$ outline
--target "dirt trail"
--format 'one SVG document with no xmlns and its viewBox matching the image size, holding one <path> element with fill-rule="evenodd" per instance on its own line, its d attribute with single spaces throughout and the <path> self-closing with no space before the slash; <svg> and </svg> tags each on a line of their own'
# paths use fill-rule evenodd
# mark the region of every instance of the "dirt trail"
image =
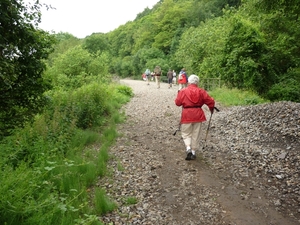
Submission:
<svg viewBox="0 0 300 225">
<path fill-rule="evenodd" d="M 195 214 L 191 214 L 187 211 L 181 211 L 180 209 L 182 202 L 178 202 L 173 196 L 187 195 L 182 198 L 183 202 L 188 205 L 190 204 L 190 199 L 189 195 L 195 196 L 200 195 L 199 201 L 201 201 L 201 189 L 206 192 L 208 189 L 211 195 L 215 200 L 216 205 L 222 209 L 221 215 L 211 215 L 219 218 L 210 224 L 255 225 L 279 225 L 300 224 L 295 221 L 282 215 L 273 208 L 265 204 L 269 201 L 264 196 L 264 192 L 257 190 L 250 190 L 249 187 L 239 188 L 229 184 L 215 171 L 211 169 L 205 159 L 199 157 L 194 161 L 183 161 L 184 155 L 179 153 L 179 152 L 170 152 L 166 158 L 166 163 L 160 169 L 158 173 L 162 183 L 163 189 L 174 188 L 171 193 L 167 191 L 164 197 L 164 193 L 158 202 L 163 207 L 175 208 L 176 210 L 169 212 L 174 215 L 178 224 L 185 224 L 184 221 L 188 221 L 186 217 L 193 217 Z M 193 180 L 189 179 L 191 189 L 186 192 L 184 190 L 185 185 L 181 186 L 177 181 L 186 179 L 186 176 L 194 176 Z M 246 199 L 242 198 L 242 193 L 246 193 L 251 191 L 251 196 Z M 214 211 L 214 208 L 208 208 L 208 210 Z M 193 221 L 189 224 L 198 224 Z M 187 206 L 192 208 L 194 204 Z M 192 213 L 198 213 L 196 209 Z M 214 207 L 214 204 L 209 207 Z"/>
<path fill-rule="evenodd" d="M 122 135 L 112 149 L 112 154 L 116 156 L 125 169 L 122 173 L 115 171 L 114 178 L 114 184 L 110 185 L 111 195 L 117 198 L 129 193 L 138 196 L 138 205 L 129 207 L 124 205 L 121 200 L 119 211 L 106 216 L 104 222 L 116 224 L 190 224 L 217 225 L 221 224 L 234 225 L 295 225 L 300 223 L 295 219 L 278 212 L 274 206 L 270 205 L 263 189 L 245 185 L 233 185 L 228 178 L 228 174 L 232 173 L 231 167 L 222 172 L 210 167 L 214 162 L 204 157 L 203 151 L 209 151 L 217 140 L 214 138 L 213 131 L 210 131 L 207 142 L 207 147 L 200 149 L 197 153 L 197 159 L 193 161 L 186 161 L 184 147 L 179 131 L 174 137 L 173 133 L 177 129 L 180 116 L 181 109 L 173 104 L 177 93 L 177 86 L 169 89 L 166 83 L 161 84 L 161 88 L 157 89 L 154 83 L 147 85 L 142 81 L 123 80 L 120 82 L 133 88 L 135 96 L 124 108 L 129 119 L 119 127 L 119 131 Z M 222 114 L 215 113 L 212 118 L 212 126 L 218 127 L 217 120 Z M 206 122 L 203 128 L 203 140 L 206 130 Z M 114 193 L 117 189 L 119 196 Z"/>
</svg>

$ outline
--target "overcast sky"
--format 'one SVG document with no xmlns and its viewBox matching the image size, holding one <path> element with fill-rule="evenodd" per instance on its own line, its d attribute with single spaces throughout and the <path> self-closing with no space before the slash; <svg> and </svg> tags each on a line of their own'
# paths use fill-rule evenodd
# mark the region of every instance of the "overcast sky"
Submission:
<svg viewBox="0 0 300 225">
<path fill-rule="evenodd" d="M 106 33 L 119 27 L 119 26 L 135 19 L 137 14 L 142 12 L 147 7 L 151 8 L 160 0 L 42 0 L 39 2 L 55 7 L 56 10 L 51 9 L 47 11 L 46 9 L 42 9 L 42 21 L 39 26 L 41 29 L 51 32 L 51 31 L 60 32 L 67 32 L 79 38 L 83 38 L 94 33 L 101 32 Z"/>
</svg>

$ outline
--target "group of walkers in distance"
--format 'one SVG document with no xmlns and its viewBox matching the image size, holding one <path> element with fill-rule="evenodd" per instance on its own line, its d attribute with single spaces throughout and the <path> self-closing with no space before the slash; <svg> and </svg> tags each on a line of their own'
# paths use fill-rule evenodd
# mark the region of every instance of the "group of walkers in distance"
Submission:
<svg viewBox="0 0 300 225">
<path fill-rule="evenodd" d="M 180 123 L 181 136 L 183 140 L 185 147 L 186 156 L 185 160 L 192 160 L 196 159 L 196 151 L 200 151 L 201 131 L 202 123 L 206 121 L 206 117 L 202 107 L 204 104 L 208 107 L 211 113 L 211 117 L 214 111 L 215 107 L 215 100 L 203 89 L 199 87 L 199 77 L 193 74 L 188 77 L 184 67 L 178 74 L 178 81 L 175 71 L 170 69 L 167 73 L 168 83 L 170 88 L 178 83 L 178 90 L 177 95 L 175 99 L 175 103 L 178 107 L 182 107 Z M 160 66 L 156 66 L 152 74 L 148 68 L 145 73 L 146 77 L 147 85 L 150 85 L 150 81 L 154 76 L 158 88 L 160 88 L 160 81 L 162 73 Z"/>
<path fill-rule="evenodd" d="M 167 73 L 167 78 L 169 87 L 167 88 L 171 88 L 173 85 L 177 85 L 178 83 L 178 90 L 179 92 L 182 88 L 187 87 L 188 81 L 188 77 L 186 73 L 185 68 L 184 68 L 179 72 L 178 77 L 178 79 L 175 70 L 168 69 L 170 70 Z M 142 78 L 147 82 L 147 85 L 150 85 L 150 81 L 154 80 L 154 78 L 158 89 L 160 88 L 160 86 L 162 71 L 160 66 L 156 66 L 154 69 L 154 71 L 152 72 L 148 69 L 142 74 Z"/>
</svg>

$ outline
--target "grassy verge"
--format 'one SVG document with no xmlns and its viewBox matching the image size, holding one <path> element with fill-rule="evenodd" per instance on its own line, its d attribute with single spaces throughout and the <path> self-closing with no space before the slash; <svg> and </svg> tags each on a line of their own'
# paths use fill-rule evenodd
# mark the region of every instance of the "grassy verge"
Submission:
<svg viewBox="0 0 300 225">
<path fill-rule="evenodd" d="M 93 83 L 74 90 L 66 91 L 56 91 L 52 93 L 48 93 L 50 101 L 49 106 L 42 115 L 37 115 L 34 122 L 17 131 L 11 136 L 4 139 L 0 144 L 0 174 L 1 178 L 0 193 L 0 224 L 14 225 L 41 224 L 46 225 L 59 224 L 63 225 L 102 224 L 99 220 L 99 216 L 114 209 L 116 205 L 113 200 L 108 198 L 101 187 L 95 187 L 95 182 L 107 174 L 107 162 L 109 158 L 108 151 L 118 135 L 116 129 L 116 125 L 124 120 L 124 115 L 119 112 L 120 107 L 128 101 L 132 95 L 131 88 L 117 85 L 108 85 Z"/>
<path fill-rule="evenodd" d="M 214 90 L 209 92 L 209 93 L 216 101 L 225 106 L 229 106 L 248 105 L 252 105 L 264 103 L 268 102 L 268 101 L 260 97 L 256 94 L 254 92 L 248 91 L 243 91 L 236 89 L 229 89 L 225 87 L 221 88 L 218 88 Z"/>
</svg>

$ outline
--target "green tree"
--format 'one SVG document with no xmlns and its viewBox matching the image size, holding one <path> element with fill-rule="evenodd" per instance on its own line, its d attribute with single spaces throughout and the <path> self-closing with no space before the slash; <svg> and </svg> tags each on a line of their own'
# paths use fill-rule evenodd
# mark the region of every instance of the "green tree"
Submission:
<svg viewBox="0 0 300 225">
<path fill-rule="evenodd" d="M 184 65 L 185 68 L 192 73 L 196 74 L 203 78 L 219 77 L 222 73 L 222 68 L 221 63 L 224 56 L 224 48 L 226 39 L 230 30 L 231 25 L 228 21 L 230 16 L 224 16 L 208 20 L 204 23 L 202 23 L 196 28 L 192 27 L 185 31 L 180 42 L 178 49 L 175 55 L 175 60 L 176 64 L 180 65 Z"/>
<path fill-rule="evenodd" d="M 136 54 L 140 49 L 145 48 L 151 48 L 152 44 L 154 41 L 155 34 L 154 29 L 155 29 L 155 25 L 153 21 L 154 19 L 151 13 L 150 15 L 146 16 L 135 22 L 137 25 L 136 31 L 134 34 L 134 44 L 133 53 Z"/>
<path fill-rule="evenodd" d="M 188 14 L 187 13 L 191 7 L 190 1 L 176 3 L 172 0 L 165 0 L 162 4 L 160 10 L 157 12 L 155 22 L 155 29 L 154 31 L 156 34 L 154 38 L 154 42 L 152 46 L 161 50 L 166 54 L 169 54 L 171 50 L 172 41 L 175 36 L 176 39 L 178 34 L 177 29 L 181 29 L 183 27 L 187 25 L 187 18 Z"/>
<path fill-rule="evenodd" d="M 46 32 L 37 28 L 41 14 L 40 10 L 42 5 L 37 2 L 33 5 L 25 5 L 23 1 L 19 0 L 2 0 L 0 4 L 0 70 L 0 136 L 9 135 L 15 126 L 21 125 L 39 111 L 45 102 L 42 97 L 43 92 L 48 88 L 47 84 L 42 78 L 42 74 L 45 68 L 45 64 L 43 60 L 47 58 L 52 49 L 55 38 Z"/>
<path fill-rule="evenodd" d="M 260 13 L 259 21 L 262 25 L 262 29 L 267 40 L 268 53 L 265 55 L 266 63 L 271 69 L 272 76 L 275 81 L 266 95 L 270 100 L 287 100 L 299 102 L 300 84 L 299 76 L 300 78 L 300 45 L 299 41 L 300 36 L 299 21 L 300 8 L 299 1 L 295 0 L 281 0 L 283 1 L 276 0 L 272 1 L 268 0 L 262 0 L 256 3 L 254 8 Z"/>
<path fill-rule="evenodd" d="M 132 53 L 134 42 L 134 35 L 136 31 L 136 26 L 132 21 L 128 22 L 124 25 L 122 25 L 117 29 L 109 33 L 108 35 L 111 51 L 112 56 L 117 57 L 123 57 L 130 56 Z"/>
<path fill-rule="evenodd" d="M 258 9 L 263 10 L 268 12 L 277 11 L 282 11 L 288 15 L 286 16 L 293 16 L 298 14 L 299 16 L 300 10 L 299 0 L 261 0 L 256 3 Z"/>
<path fill-rule="evenodd" d="M 261 94 L 266 90 L 266 86 L 270 86 L 272 79 L 269 75 L 270 75 L 264 67 L 264 61 L 263 56 L 266 50 L 265 40 L 262 33 L 259 29 L 258 25 L 246 19 L 238 17 L 232 19 L 233 26 L 226 41 L 224 52 L 224 60 L 223 65 L 226 69 L 224 71 L 223 77 L 228 83 L 234 87 L 251 89 L 256 91 Z"/>
<path fill-rule="evenodd" d="M 49 56 L 47 60 L 47 65 L 52 67 L 54 59 L 60 55 L 61 54 L 63 54 L 71 48 L 82 44 L 82 40 L 81 40 L 69 33 L 63 32 L 59 32 L 59 33 L 54 35 L 57 41 L 57 42 L 54 47 L 54 52 L 52 52 Z"/>
<path fill-rule="evenodd" d="M 150 61 L 154 59 L 165 58 L 165 54 L 160 50 L 156 48 L 142 48 L 144 49 L 140 49 L 133 57 L 133 62 L 134 70 L 135 74 L 139 74 L 143 73 L 148 67 L 151 70 L 157 65 L 149 63 Z"/>
<path fill-rule="evenodd" d="M 137 14 L 136 19 L 135 17 L 135 21 L 144 17 L 150 14 L 151 12 L 151 10 L 147 7 L 146 7 L 143 12 Z"/>
<path fill-rule="evenodd" d="M 48 68 L 45 73 L 44 77 L 52 81 L 52 86 L 57 89 L 63 88 L 61 89 L 77 88 L 83 85 L 88 83 L 94 79 L 100 78 L 102 82 L 107 81 L 108 77 L 108 71 L 109 57 L 106 52 L 91 54 L 85 49 L 83 49 L 81 45 L 78 45 L 61 54 L 55 58 L 52 66 Z"/>
<path fill-rule="evenodd" d="M 193 1 L 192 2 L 192 7 L 189 8 L 187 18 L 187 24 L 188 22 L 189 26 L 193 26 L 196 27 L 200 25 L 200 23 L 205 21 L 209 19 L 211 19 L 222 16 L 223 14 L 223 9 L 227 7 L 233 7 L 237 8 L 241 4 L 241 0 L 219 0 L 201 1 L 195 0 Z"/>
<path fill-rule="evenodd" d="M 84 41 L 83 48 L 87 49 L 90 53 L 95 53 L 99 51 L 101 52 L 108 51 L 110 50 L 110 46 L 106 35 L 102 33 L 95 33 L 85 38 Z"/>
</svg>

